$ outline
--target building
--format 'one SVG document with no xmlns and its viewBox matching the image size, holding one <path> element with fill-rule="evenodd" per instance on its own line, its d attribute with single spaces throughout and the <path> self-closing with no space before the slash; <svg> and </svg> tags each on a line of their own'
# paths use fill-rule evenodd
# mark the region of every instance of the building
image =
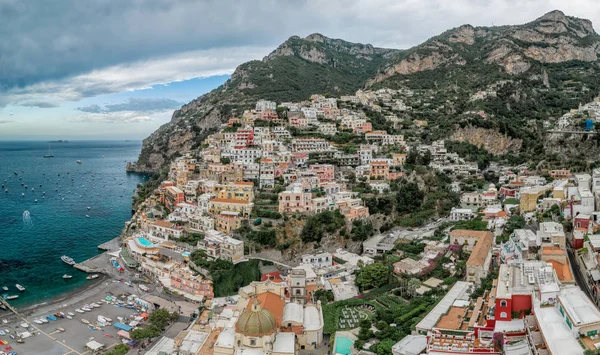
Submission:
<svg viewBox="0 0 600 355">
<path fill-rule="evenodd" d="M 459 229 L 450 231 L 450 244 L 460 245 L 464 246 L 466 250 L 470 251 L 474 250 L 477 243 L 481 238 L 488 237 L 492 233 L 488 231 L 461 230 L 457 230 Z"/>
<path fill-rule="evenodd" d="M 389 180 L 389 176 L 390 168 L 388 163 L 384 161 L 371 161 L 370 164 L 370 171 L 369 176 L 370 180 Z"/>
<path fill-rule="evenodd" d="M 393 249 L 398 238 L 398 236 L 391 234 L 389 235 L 382 234 L 371 237 L 367 240 L 363 242 L 363 253 L 369 255 L 379 255 L 389 251 Z"/>
<path fill-rule="evenodd" d="M 520 192 L 520 209 L 521 213 L 530 212 L 537 210 L 538 200 L 549 188 L 545 186 L 535 186 L 523 188 Z"/>
<path fill-rule="evenodd" d="M 163 201 L 162 201 L 167 209 L 172 212 L 175 208 L 175 206 L 185 201 L 185 195 L 183 191 L 179 188 L 175 186 L 167 186 L 164 191 L 163 196 L 162 194 Z"/>
<path fill-rule="evenodd" d="M 292 183 L 287 187 L 286 191 L 279 193 L 278 198 L 279 204 L 278 211 L 281 213 L 303 213 L 312 212 L 313 207 L 312 198 L 312 194 L 309 188 L 300 183 Z"/>
<path fill-rule="evenodd" d="M 193 271 L 186 267 L 174 268 L 170 276 L 170 286 L 192 296 L 191 298 L 196 300 L 211 299 L 214 297 L 212 281 L 199 274 L 195 274 Z"/>
<path fill-rule="evenodd" d="M 218 258 L 234 262 L 238 262 L 243 258 L 244 252 L 244 242 L 227 236 L 223 232 L 213 231 L 207 231 L 205 234 L 204 239 L 199 241 L 197 245 L 198 248 L 204 250 L 208 256 L 218 260 Z"/>
<path fill-rule="evenodd" d="M 454 221 L 469 220 L 475 217 L 475 215 L 471 209 L 462 209 L 452 208 L 450 215 L 450 220 Z"/>
<path fill-rule="evenodd" d="M 246 200 L 234 199 L 215 198 L 209 201 L 209 207 L 208 211 L 211 215 L 216 216 L 224 212 L 236 212 L 244 218 L 249 218 L 254 204 Z"/>
<path fill-rule="evenodd" d="M 216 230 L 229 234 L 238 229 L 241 228 L 243 219 L 237 212 L 224 211 L 217 215 L 216 220 Z"/>
<path fill-rule="evenodd" d="M 466 280 L 477 285 L 481 285 L 481 280 L 487 276 L 491 265 L 492 257 L 492 245 L 494 242 L 494 236 L 492 232 L 484 232 L 477 242 L 466 264 Z"/>
</svg>

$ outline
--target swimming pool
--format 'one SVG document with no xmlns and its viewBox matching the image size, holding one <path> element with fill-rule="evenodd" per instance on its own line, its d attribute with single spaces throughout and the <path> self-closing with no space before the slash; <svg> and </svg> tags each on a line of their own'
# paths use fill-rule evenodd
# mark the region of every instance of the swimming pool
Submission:
<svg viewBox="0 0 600 355">
<path fill-rule="evenodd" d="M 140 246 L 148 248 L 153 247 L 155 247 L 155 244 L 154 244 L 145 238 L 141 237 L 136 239 L 138 240 L 137 241 Z"/>
<path fill-rule="evenodd" d="M 188 251 L 184 252 L 183 251 L 182 256 L 187 257 L 191 256 L 190 255 L 190 252 L 186 252 Z"/>
<path fill-rule="evenodd" d="M 354 342 L 350 339 L 342 336 L 337 336 L 336 339 L 335 352 L 341 354 L 346 355 L 350 355 L 351 353 L 351 348 Z"/>
</svg>

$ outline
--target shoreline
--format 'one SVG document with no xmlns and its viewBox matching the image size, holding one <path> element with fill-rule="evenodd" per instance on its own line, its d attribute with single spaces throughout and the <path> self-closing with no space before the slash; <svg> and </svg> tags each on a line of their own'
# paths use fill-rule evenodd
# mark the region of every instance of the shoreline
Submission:
<svg viewBox="0 0 600 355">
<path fill-rule="evenodd" d="M 105 282 L 109 281 L 113 278 L 103 270 L 96 270 L 87 266 L 87 264 L 101 258 L 105 257 L 110 252 L 115 250 L 111 247 L 118 246 L 121 235 L 118 236 L 98 245 L 98 249 L 103 252 L 74 265 L 73 267 L 78 270 L 90 274 L 96 274 L 100 275 L 97 279 L 91 280 L 87 283 L 73 289 L 54 296 L 45 301 L 31 304 L 26 304 L 22 306 L 13 306 L 21 315 L 29 316 L 35 313 L 42 312 L 47 313 L 55 309 L 61 308 L 75 304 L 91 296 L 93 294 L 97 294 L 103 291 L 103 287 Z M 8 314 L 13 312 L 6 311 Z"/>
</svg>

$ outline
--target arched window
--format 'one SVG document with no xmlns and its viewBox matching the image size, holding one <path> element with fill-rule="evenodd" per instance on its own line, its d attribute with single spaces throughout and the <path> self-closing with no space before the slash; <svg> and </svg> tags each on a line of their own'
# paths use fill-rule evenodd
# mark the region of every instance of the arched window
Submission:
<svg viewBox="0 0 600 355">
<path fill-rule="evenodd" d="M 500 306 L 503 307 L 507 307 L 507 302 L 506 300 L 502 300 L 500 303 Z"/>
<path fill-rule="evenodd" d="M 505 312 L 501 312 L 500 314 L 500 318 L 506 318 L 507 317 L 507 313 Z"/>
</svg>

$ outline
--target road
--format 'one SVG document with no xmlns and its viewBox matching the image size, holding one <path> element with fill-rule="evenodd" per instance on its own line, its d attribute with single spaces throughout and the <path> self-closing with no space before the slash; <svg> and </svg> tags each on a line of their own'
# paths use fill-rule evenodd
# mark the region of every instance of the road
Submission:
<svg viewBox="0 0 600 355">
<path fill-rule="evenodd" d="M 574 254 L 572 249 L 568 246 L 567 253 L 569 258 L 569 262 L 571 265 L 573 271 L 573 275 L 577 284 L 579 288 L 583 290 L 589 298 L 593 300 L 593 299 L 589 291 L 588 286 L 582 274 L 581 270 L 579 266 L 576 262 Z"/>
</svg>

